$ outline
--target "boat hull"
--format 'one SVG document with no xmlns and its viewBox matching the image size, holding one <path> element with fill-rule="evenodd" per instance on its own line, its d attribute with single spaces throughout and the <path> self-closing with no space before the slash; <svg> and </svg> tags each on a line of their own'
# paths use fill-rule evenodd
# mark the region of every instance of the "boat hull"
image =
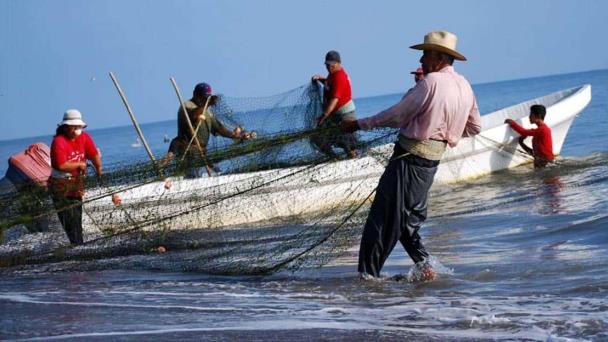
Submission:
<svg viewBox="0 0 608 342">
<path fill-rule="evenodd" d="M 306 216 L 316 212 L 343 208 L 371 197 L 392 150 L 393 143 L 371 149 L 366 157 L 329 163 L 249 173 L 194 179 L 174 179 L 171 190 L 164 189 L 164 182 L 156 182 L 119 193 L 123 201 L 122 207 L 115 207 L 107 196 L 87 203 L 85 207 L 84 228 L 87 233 L 97 233 L 101 230 L 111 234 L 119 230 L 136 228 L 146 230 L 173 229 L 196 229 L 254 225 L 259 222 Z M 503 123 L 505 118 L 512 118 L 526 127 L 531 127 L 527 117 L 530 105 L 540 103 L 547 107 L 548 113 L 545 121 L 552 131 L 554 153 L 559 154 L 573 120 L 591 100 L 591 89 L 590 84 L 549 95 L 495 112 L 482 117 L 482 131 L 478 136 L 462 139 L 456 147 L 447 150 L 438 169 L 435 179 L 435 187 L 478 177 L 497 171 L 532 162 L 532 158 L 517 149 L 517 134 Z M 100 191 L 92 191 L 87 195 L 91 198 L 102 196 Z"/>
</svg>

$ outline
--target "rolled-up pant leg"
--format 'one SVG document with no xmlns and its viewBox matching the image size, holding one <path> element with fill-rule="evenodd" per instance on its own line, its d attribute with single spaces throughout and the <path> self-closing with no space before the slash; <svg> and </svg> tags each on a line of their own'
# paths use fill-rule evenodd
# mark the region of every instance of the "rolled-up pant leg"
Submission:
<svg viewBox="0 0 608 342">
<path fill-rule="evenodd" d="M 423 167 L 411 164 L 409 159 L 403 158 L 390 161 L 380 180 L 376 192 L 365 226 L 360 246 L 358 271 L 376 277 L 380 276 L 380 270 L 397 242 L 400 241 L 414 262 L 420 261 L 428 256 L 418 234 L 418 230 L 426 218 L 426 213 L 428 193 L 436 171 L 437 167 Z"/>
</svg>

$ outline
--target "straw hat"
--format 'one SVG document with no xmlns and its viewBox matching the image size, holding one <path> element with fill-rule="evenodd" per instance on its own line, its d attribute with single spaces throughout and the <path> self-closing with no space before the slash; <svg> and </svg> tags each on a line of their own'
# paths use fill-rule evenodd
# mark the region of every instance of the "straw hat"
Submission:
<svg viewBox="0 0 608 342">
<path fill-rule="evenodd" d="M 80 126 L 87 127 L 86 123 L 82 120 L 82 116 L 80 112 L 78 110 L 74 109 L 69 109 L 64 113 L 63 118 L 63 120 L 57 125 L 60 126 L 65 125 L 76 126 Z"/>
<path fill-rule="evenodd" d="M 434 50 L 445 53 L 453 57 L 457 60 L 466 61 L 466 58 L 456 50 L 457 36 L 451 32 L 443 31 L 435 31 L 431 32 L 424 36 L 424 43 L 410 46 L 410 48 L 418 50 Z"/>
</svg>

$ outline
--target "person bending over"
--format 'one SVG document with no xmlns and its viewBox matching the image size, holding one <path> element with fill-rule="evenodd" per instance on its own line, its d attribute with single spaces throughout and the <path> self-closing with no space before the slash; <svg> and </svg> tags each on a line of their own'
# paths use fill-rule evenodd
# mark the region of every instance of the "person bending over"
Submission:
<svg viewBox="0 0 608 342">
<path fill-rule="evenodd" d="M 355 120 L 356 118 L 354 102 L 352 98 L 352 93 L 350 79 L 343 66 L 342 66 L 340 54 L 336 51 L 332 50 L 327 53 L 325 59 L 325 66 L 329 74 L 325 77 L 318 75 L 312 76 L 312 81 L 317 81 L 322 82 L 324 86 L 323 113 L 317 120 L 318 127 L 327 130 L 321 134 L 312 138 L 312 143 L 319 148 L 319 150 L 329 157 L 335 158 L 336 156 L 332 149 L 332 145 L 338 147 L 344 150 L 349 157 L 355 159 L 357 156 L 356 148 L 357 144 L 356 134 L 330 130 L 338 127 L 343 120 Z"/>
</svg>

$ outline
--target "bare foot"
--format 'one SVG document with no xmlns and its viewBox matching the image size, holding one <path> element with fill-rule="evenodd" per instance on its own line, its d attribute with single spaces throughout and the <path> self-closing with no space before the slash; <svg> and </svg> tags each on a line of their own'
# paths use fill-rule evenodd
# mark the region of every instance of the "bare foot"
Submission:
<svg viewBox="0 0 608 342">
<path fill-rule="evenodd" d="M 420 281 L 424 282 L 431 281 L 435 280 L 437 278 L 437 274 L 434 269 L 431 266 L 427 265 L 422 269 L 420 271 Z"/>
</svg>

